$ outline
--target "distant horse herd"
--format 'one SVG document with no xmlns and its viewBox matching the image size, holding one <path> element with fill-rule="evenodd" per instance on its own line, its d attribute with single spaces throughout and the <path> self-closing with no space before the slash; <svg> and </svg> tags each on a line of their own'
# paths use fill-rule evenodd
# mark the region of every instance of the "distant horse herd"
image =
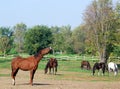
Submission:
<svg viewBox="0 0 120 89">
<path fill-rule="evenodd" d="M 18 56 L 14 58 L 13 59 L 11 63 L 12 74 L 11 72 L 12 80 L 13 80 L 12 84 L 15 85 L 15 78 L 18 71 L 20 69 L 24 71 L 30 71 L 30 84 L 33 85 L 33 81 L 34 75 L 38 67 L 38 64 L 45 54 L 49 53 L 52 49 L 51 47 L 47 47 L 49 48 L 45 48 L 41 50 L 36 54 L 27 58 L 23 58 L 20 56 Z M 96 62 L 93 66 L 92 71 L 92 75 L 95 75 L 95 70 L 99 70 L 98 71 L 102 70 L 102 73 L 104 76 L 105 70 L 108 70 L 108 73 L 112 71 L 113 71 L 115 76 L 118 74 L 118 68 L 117 64 L 116 64 L 112 62 L 111 62 L 106 65 L 105 63 L 101 62 Z M 52 74 L 55 74 L 56 75 L 58 64 L 58 62 L 56 58 L 50 58 L 47 63 L 45 67 L 45 75 L 48 71 L 49 68 L 49 74 L 51 74 L 51 68 L 52 70 Z M 84 69 L 91 70 L 91 66 L 89 62 L 90 61 L 83 60 L 81 63 L 81 69 Z M 99 75 L 99 72 L 98 73 Z"/>
<path fill-rule="evenodd" d="M 108 73 L 113 72 L 114 72 L 114 76 L 116 76 L 118 73 L 118 68 L 117 64 L 116 64 L 113 62 L 109 62 L 107 65 L 103 62 L 96 62 L 93 66 L 92 71 L 92 75 L 94 75 L 96 70 L 98 70 L 98 75 L 100 75 L 100 70 L 102 70 L 102 75 L 104 75 L 106 70 L 108 70 Z M 81 62 L 81 69 L 84 69 L 82 68 L 89 70 L 91 69 L 91 66 L 89 62 L 84 60 L 84 61 Z"/>
</svg>

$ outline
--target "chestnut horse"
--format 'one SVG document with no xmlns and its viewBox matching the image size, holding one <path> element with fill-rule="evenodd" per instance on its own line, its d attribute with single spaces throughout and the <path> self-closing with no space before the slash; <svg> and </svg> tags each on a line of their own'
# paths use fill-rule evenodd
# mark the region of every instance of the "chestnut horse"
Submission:
<svg viewBox="0 0 120 89">
<path fill-rule="evenodd" d="M 83 60 L 81 63 L 81 69 L 86 68 L 84 69 L 90 70 L 91 68 L 90 63 L 87 61 Z"/>
<path fill-rule="evenodd" d="M 93 67 L 93 75 L 94 75 L 96 68 L 98 71 L 98 76 L 99 74 L 99 70 L 102 69 L 103 74 L 101 75 L 104 75 L 106 67 L 105 63 L 103 62 L 98 63 L 96 62 Z"/>
<path fill-rule="evenodd" d="M 51 67 L 53 70 L 53 74 L 55 74 L 56 75 L 58 63 L 56 59 L 57 58 L 50 58 L 46 65 L 45 70 L 45 75 L 48 71 L 48 67 L 49 69 L 49 73 L 51 73 Z M 55 69 L 55 70 L 54 71 L 54 69 Z"/>
<path fill-rule="evenodd" d="M 36 55 L 28 57 L 29 58 L 23 58 L 19 56 L 15 58 L 14 57 L 11 63 L 12 73 L 11 72 L 12 80 L 13 80 L 12 84 L 15 85 L 15 78 L 18 71 L 20 69 L 24 71 L 30 71 L 30 83 L 32 86 L 33 82 L 34 75 L 36 71 L 36 70 L 38 67 L 38 65 L 40 61 L 44 55 L 50 52 L 51 48 L 52 47 L 47 47 L 49 48 L 45 48 L 39 51 Z"/>
</svg>

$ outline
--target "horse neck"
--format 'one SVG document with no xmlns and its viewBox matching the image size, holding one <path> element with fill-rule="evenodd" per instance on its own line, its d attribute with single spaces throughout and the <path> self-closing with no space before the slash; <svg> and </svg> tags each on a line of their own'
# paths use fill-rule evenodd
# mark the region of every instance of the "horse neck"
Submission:
<svg viewBox="0 0 120 89">
<path fill-rule="evenodd" d="M 39 64 L 40 61 L 43 57 L 44 56 L 40 54 L 36 57 L 35 58 Z"/>
</svg>

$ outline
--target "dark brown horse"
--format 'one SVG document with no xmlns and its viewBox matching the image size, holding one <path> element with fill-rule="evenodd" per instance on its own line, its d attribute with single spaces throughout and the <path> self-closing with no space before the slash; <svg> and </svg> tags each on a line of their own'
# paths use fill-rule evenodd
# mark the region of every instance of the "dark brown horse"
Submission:
<svg viewBox="0 0 120 89">
<path fill-rule="evenodd" d="M 83 60 L 81 63 L 81 69 L 84 69 L 82 68 L 89 70 L 91 69 L 90 63 L 87 61 Z"/>
<path fill-rule="evenodd" d="M 103 75 L 104 75 L 106 67 L 105 63 L 103 62 L 98 63 L 96 62 L 93 67 L 93 75 L 94 75 L 96 68 L 98 71 L 98 76 L 99 74 L 99 70 L 102 69 Z"/>
<path fill-rule="evenodd" d="M 56 59 L 57 58 L 50 58 L 46 65 L 45 70 L 45 75 L 48 71 L 48 67 L 49 68 L 49 72 L 51 75 L 51 69 L 53 69 L 53 74 L 56 74 L 57 70 L 58 63 Z"/>
<path fill-rule="evenodd" d="M 29 58 L 23 58 L 19 56 L 15 58 L 14 57 L 11 63 L 12 73 L 11 74 L 13 82 L 12 84 L 15 85 L 15 78 L 18 71 L 20 69 L 24 71 L 30 71 L 30 83 L 32 86 L 33 82 L 34 74 L 35 74 L 37 67 L 38 69 L 38 64 L 44 55 L 50 52 L 51 48 L 52 47 L 46 48 L 39 51 L 36 55 L 28 57 Z"/>
</svg>

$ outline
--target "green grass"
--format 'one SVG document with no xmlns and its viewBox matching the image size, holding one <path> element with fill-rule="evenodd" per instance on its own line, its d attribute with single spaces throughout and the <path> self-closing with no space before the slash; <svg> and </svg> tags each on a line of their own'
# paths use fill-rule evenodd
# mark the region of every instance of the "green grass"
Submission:
<svg viewBox="0 0 120 89">
<path fill-rule="evenodd" d="M 11 64 L 11 59 L 1 59 L 0 57 L 0 69 L 7 68 L 7 69 L 10 68 Z"/>
<path fill-rule="evenodd" d="M 0 77 L 9 77 L 11 75 L 9 74 L 0 74 Z"/>
</svg>

